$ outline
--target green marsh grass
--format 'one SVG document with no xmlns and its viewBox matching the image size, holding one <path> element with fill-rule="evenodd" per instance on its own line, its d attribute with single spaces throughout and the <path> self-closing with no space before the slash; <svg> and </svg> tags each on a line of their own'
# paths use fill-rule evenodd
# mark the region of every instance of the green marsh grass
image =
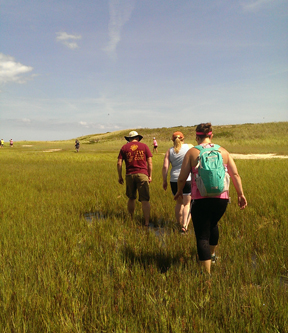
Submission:
<svg viewBox="0 0 288 333">
<path fill-rule="evenodd" d="M 32 147 L 22 147 L 25 143 L 16 143 L 14 148 L 5 147 L 0 150 L 1 171 L 0 248 L 0 332 L 288 332 L 288 267 L 287 244 L 288 237 L 287 178 L 287 160 L 236 160 L 249 206 L 242 212 L 237 207 L 235 190 L 231 188 L 232 201 L 220 223 L 219 259 L 213 268 L 211 280 L 201 274 L 197 261 L 195 241 L 191 224 L 187 235 L 181 235 L 175 222 L 173 198 L 170 189 L 166 192 L 162 189 L 161 170 L 165 151 L 170 143 L 163 140 L 173 129 L 162 129 L 163 143 L 159 153 L 153 157 L 153 180 L 151 184 L 151 222 L 157 227 L 144 230 L 140 203 L 136 204 L 135 221 L 130 221 L 126 209 L 125 187 L 118 184 L 116 166 L 118 151 L 124 142 L 122 132 L 108 135 L 111 141 L 88 143 L 89 137 L 82 141 L 79 153 L 75 153 L 73 141 L 31 143 Z M 243 146 L 230 143 L 239 152 L 251 152 L 253 145 Z M 261 146 L 261 153 L 270 151 L 271 144 Z M 276 152 L 284 151 L 287 155 L 287 148 L 282 145 Z M 58 148 L 63 150 L 47 153 L 42 151 Z M 236 126 L 232 131 L 234 135 L 240 129 Z M 158 131 L 151 130 L 152 136 Z"/>
</svg>

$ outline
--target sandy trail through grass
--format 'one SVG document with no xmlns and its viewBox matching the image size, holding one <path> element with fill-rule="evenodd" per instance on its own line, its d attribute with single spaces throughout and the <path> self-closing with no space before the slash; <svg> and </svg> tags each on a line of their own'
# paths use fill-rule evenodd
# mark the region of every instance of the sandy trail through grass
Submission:
<svg viewBox="0 0 288 333">
<path fill-rule="evenodd" d="M 60 151 L 63 149 L 51 149 L 47 150 L 42 151 L 44 152 L 53 152 Z"/>
<path fill-rule="evenodd" d="M 269 154 L 232 154 L 232 153 L 230 154 L 233 159 L 270 159 L 274 158 L 287 159 L 288 157 L 287 155 L 283 155 Z"/>
<path fill-rule="evenodd" d="M 233 159 L 270 159 L 274 158 L 283 159 L 287 159 L 288 157 L 288 155 L 284 155 L 268 154 L 236 154 L 230 153 L 230 154 Z M 163 155 L 165 155 L 164 152 Z"/>
</svg>

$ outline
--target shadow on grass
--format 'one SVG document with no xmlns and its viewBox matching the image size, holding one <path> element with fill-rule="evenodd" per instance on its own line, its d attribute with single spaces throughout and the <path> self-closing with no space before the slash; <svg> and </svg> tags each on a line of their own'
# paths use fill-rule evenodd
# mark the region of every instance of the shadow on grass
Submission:
<svg viewBox="0 0 288 333">
<path fill-rule="evenodd" d="M 125 211 L 121 211 L 117 212 L 110 210 L 94 210 L 96 211 L 84 212 L 79 215 L 84 218 L 89 224 L 93 222 L 93 220 L 105 220 L 111 218 L 115 218 L 122 221 L 127 222 L 129 226 L 131 221 L 129 214 Z M 171 221 L 167 219 L 156 217 L 150 219 L 149 229 L 159 230 L 155 233 L 162 233 L 161 230 L 168 230 L 165 228 L 172 228 L 176 229 L 175 222 Z M 142 215 L 137 215 L 135 214 L 132 225 L 133 224 L 136 226 L 144 226 L 144 219 Z"/>
<path fill-rule="evenodd" d="M 136 264 L 140 265 L 144 267 L 144 269 L 149 269 L 153 266 L 156 266 L 160 273 L 165 273 L 173 266 L 182 266 L 182 268 L 187 268 L 189 263 L 192 259 L 191 258 L 196 257 L 196 252 L 192 251 L 190 259 L 186 257 L 179 253 L 173 256 L 171 254 L 162 252 L 163 251 L 157 252 L 159 253 L 144 252 L 137 254 L 131 246 L 125 246 L 122 248 L 123 258 L 128 265 L 132 266 Z"/>
</svg>

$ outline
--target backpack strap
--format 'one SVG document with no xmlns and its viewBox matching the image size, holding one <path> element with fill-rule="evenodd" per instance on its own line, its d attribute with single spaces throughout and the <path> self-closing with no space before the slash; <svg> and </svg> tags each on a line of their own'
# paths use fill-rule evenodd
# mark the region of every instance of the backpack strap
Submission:
<svg viewBox="0 0 288 333">
<path fill-rule="evenodd" d="M 204 149 L 203 145 L 198 145 L 193 147 L 200 151 L 198 158 L 198 162 L 196 166 L 195 167 L 196 169 L 199 168 L 200 164 L 201 152 L 206 149 L 209 150 L 209 149 L 212 150 L 219 150 L 220 146 L 221 145 L 213 144 L 213 146 L 205 148 Z"/>
<path fill-rule="evenodd" d="M 193 147 L 200 151 L 204 149 L 205 148 L 201 145 L 198 145 Z"/>
<path fill-rule="evenodd" d="M 193 147 L 196 148 L 200 152 L 198 156 L 198 161 L 196 167 L 195 165 L 195 169 L 198 169 L 200 165 L 200 154 L 203 149 L 204 149 L 202 145 L 198 145 Z M 194 175 L 195 180 L 196 180 L 196 176 Z"/>
</svg>

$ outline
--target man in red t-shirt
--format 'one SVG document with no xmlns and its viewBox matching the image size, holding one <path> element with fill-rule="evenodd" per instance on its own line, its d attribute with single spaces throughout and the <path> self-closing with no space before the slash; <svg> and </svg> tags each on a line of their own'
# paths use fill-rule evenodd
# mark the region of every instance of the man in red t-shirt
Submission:
<svg viewBox="0 0 288 333">
<path fill-rule="evenodd" d="M 125 138 L 128 142 L 122 147 L 118 156 L 117 168 L 118 172 L 118 182 L 121 184 L 125 184 L 122 175 L 122 164 L 124 159 L 126 166 L 126 195 L 128 198 L 128 211 L 133 219 L 135 209 L 136 193 L 138 189 L 139 199 L 142 205 L 142 208 L 145 221 L 145 226 L 149 226 L 150 210 L 150 202 L 149 184 L 152 180 L 152 154 L 147 145 L 140 142 L 143 137 L 135 131 L 131 131 Z"/>
</svg>

